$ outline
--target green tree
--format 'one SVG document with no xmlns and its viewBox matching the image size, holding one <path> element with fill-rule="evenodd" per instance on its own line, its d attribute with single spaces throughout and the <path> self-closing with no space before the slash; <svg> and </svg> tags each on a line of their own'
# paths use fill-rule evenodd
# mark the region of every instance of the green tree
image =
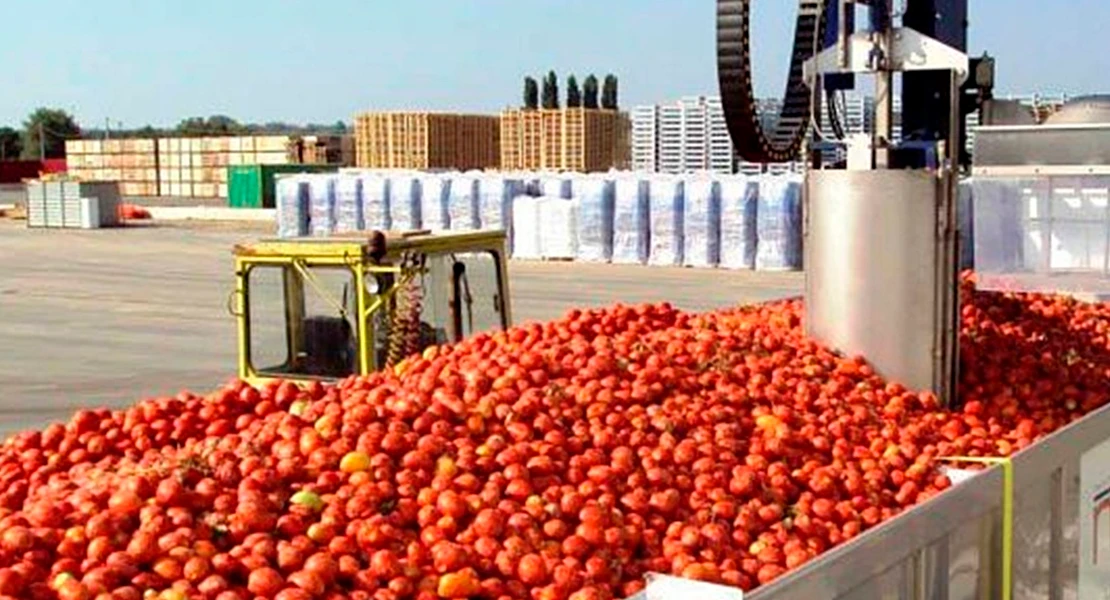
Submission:
<svg viewBox="0 0 1110 600">
<path fill-rule="evenodd" d="M 618 108 L 618 81 L 616 76 L 610 74 L 605 77 L 602 85 L 601 100 L 601 107 L 607 109 L 612 109 L 614 110 Z"/>
<path fill-rule="evenodd" d="M 131 137 L 144 138 L 154 138 L 160 136 L 160 131 L 149 124 L 130 133 Z"/>
<path fill-rule="evenodd" d="M 20 157 L 22 148 L 22 140 L 19 132 L 10 127 L 0 127 L 0 161 L 16 159 Z"/>
<path fill-rule="evenodd" d="M 223 115 L 213 115 L 206 119 L 202 117 L 191 117 L 180 122 L 176 129 L 179 134 L 187 136 L 228 135 L 236 135 L 248 132 L 247 128 L 230 117 Z"/>
<path fill-rule="evenodd" d="M 30 114 L 24 123 L 22 150 L 22 157 L 29 159 L 60 158 L 65 157 L 65 140 L 79 138 L 81 134 L 80 128 L 72 116 L 63 110 L 40 107 Z"/>
<path fill-rule="evenodd" d="M 599 86 L 598 79 L 592 73 L 584 80 L 583 89 L 583 106 L 588 109 L 595 109 L 599 108 Z"/>
<path fill-rule="evenodd" d="M 578 108 L 582 106 L 582 95 L 575 75 L 569 76 L 567 81 L 566 102 L 566 106 L 569 108 Z"/>
<path fill-rule="evenodd" d="M 291 131 L 291 126 L 283 122 L 268 122 L 261 125 L 257 125 L 251 126 L 255 132 L 266 133 L 281 133 Z"/>
<path fill-rule="evenodd" d="M 176 126 L 176 133 L 186 136 L 196 136 L 203 135 L 207 132 L 205 119 L 202 117 L 191 117 L 183 120 Z"/>
<path fill-rule="evenodd" d="M 341 135 L 348 133 L 348 128 L 345 122 L 339 119 L 332 128 L 333 133 Z"/>
<path fill-rule="evenodd" d="M 557 76 L 554 71 L 549 71 L 543 82 L 542 107 L 546 109 L 555 109 L 559 108 L 559 104 L 558 83 Z"/>
<path fill-rule="evenodd" d="M 537 82 L 532 76 L 526 76 L 524 80 L 523 103 L 523 107 L 528 110 L 536 110 L 539 106 L 539 90 Z"/>
<path fill-rule="evenodd" d="M 207 123 L 208 128 L 211 133 L 219 135 L 234 134 L 238 134 L 244 132 L 245 128 L 235 120 L 225 115 L 213 115 L 208 118 Z"/>
</svg>

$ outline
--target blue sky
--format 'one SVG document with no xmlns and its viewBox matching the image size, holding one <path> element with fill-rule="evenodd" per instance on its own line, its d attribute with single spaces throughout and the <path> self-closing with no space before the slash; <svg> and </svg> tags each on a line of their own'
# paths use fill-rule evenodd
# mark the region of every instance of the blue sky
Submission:
<svg viewBox="0 0 1110 600">
<path fill-rule="evenodd" d="M 0 124 L 18 124 L 35 105 L 69 108 L 86 125 L 102 124 L 107 116 L 128 126 L 171 125 L 188 116 L 222 113 L 247 121 L 331 122 L 365 109 L 425 108 L 439 110 L 493 111 L 519 100 L 521 77 L 555 68 L 561 75 L 614 72 L 620 77 L 622 106 L 665 101 L 682 95 L 716 93 L 713 0 L 52 0 L 2 0 L 5 25 L 0 54 L 3 91 L 0 95 Z M 971 0 L 971 53 L 988 49 L 997 59 L 1001 91 L 1086 93 L 1110 90 L 1110 53 L 1104 41 L 1110 21 L 1110 3 L 1105 0 Z M 755 1 L 755 74 L 758 95 L 781 95 L 796 2 L 786 0 Z"/>
</svg>

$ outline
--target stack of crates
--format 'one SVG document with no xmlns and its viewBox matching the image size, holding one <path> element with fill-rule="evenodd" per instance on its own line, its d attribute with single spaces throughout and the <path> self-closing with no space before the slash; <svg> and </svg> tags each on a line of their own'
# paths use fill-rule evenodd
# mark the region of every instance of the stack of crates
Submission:
<svg viewBox="0 0 1110 600">
<path fill-rule="evenodd" d="M 28 227 L 39 228 L 78 228 L 91 229 L 118 225 L 119 184 L 115 182 L 93 182 L 62 179 L 58 180 L 37 180 L 29 182 L 26 188 L 27 202 Z"/>
</svg>

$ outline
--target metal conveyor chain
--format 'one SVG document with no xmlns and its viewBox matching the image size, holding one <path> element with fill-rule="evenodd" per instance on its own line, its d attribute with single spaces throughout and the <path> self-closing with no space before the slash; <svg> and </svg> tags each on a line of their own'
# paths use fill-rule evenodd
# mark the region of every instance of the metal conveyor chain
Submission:
<svg viewBox="0 0 1110 600">
<path fill-rule="evenodd" d="M 800 0 L 789 74 L 779 120 L 770 135 L 764 132 L 757 109 L 751 74 L 750 37 L 750 7 L 752 0 L 717 0 L 717 45 L 719 86 L 725 118 L 734 145 L 742 159 L 751 162 L 784 162 L 796 159 L 808 128 L 811 114 L 811 94 L 803 79 L 803 63 L 818 51 L 818 45 L 825 32 L 825 0 Z"/>
</svg>

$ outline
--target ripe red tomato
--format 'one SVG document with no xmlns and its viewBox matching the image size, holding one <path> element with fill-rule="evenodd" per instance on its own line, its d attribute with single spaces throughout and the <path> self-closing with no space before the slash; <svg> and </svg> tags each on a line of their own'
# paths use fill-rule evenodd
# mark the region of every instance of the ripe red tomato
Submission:
<svg viewBox="0 0 1110 600">
<path fill-rule="evenodd" d="M 1049 296 L 981 293 L 965 277 L 961 313 L 962 407 L 945 411 L 934 396 L 885 381 L 862 359 L 841 357 L 804 336 L 801 303 L 791 301 L 692 315 L 663 304 L 572 311 L 564 319 L 485 334 L 408 359 L 396 369 L 325 385 L 275 381 L 256 388 L 236 380 L 204 397 L 189 393 L 142 401 L 126 411 L 82 410 L 65 424 L 17 435 L 0 449 L 0 596 L 137 599 L 141 589 L 161 589 L 166 599 L 199 595 L 220 600 L 325 598 L 363 600 L 484 596 L 559 600 L 626 597 L 642 589 L 645 572 L 666 572 L 750 590 L 952 486 L 939 470 L 944 455 L 1009 456 L 1110 400 L 1110 307 Z"/>
<path fill-rule="evenodd" d="M 272 597 L 278 593 L 284 585 L 284 578 L 274 569 L 265 567 L 251 571 L 248 577 L 247 589 L 255 596 Z"/>
</svg>

